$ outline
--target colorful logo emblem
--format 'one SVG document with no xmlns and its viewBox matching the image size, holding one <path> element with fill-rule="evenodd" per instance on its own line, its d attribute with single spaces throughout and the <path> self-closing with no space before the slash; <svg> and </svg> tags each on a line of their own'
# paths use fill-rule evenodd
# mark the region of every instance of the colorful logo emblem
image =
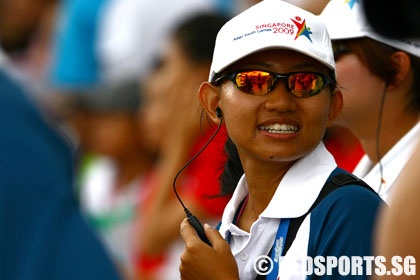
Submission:
<svg viewBox="0 0 420 280">
<path fill-rule="evenodd" d="M 298 30 L 296 34 L 295 41 L 298 37 L 303 36 L 307 37 L 312 43 L 311 36 L 309 35 L 313 33 L 311 32 L 309 27 L 307 27 L 305 18 L 303 20 L 298 16 L 296 16 L 295 19 L 291 19 L 296 26 L 297 26 Z"/>
<path fill-rule="evenodd" d="M 353 10 L 354 5 L 357 3 L 361 4 L 360 3 L 360 0 L 345 0 L 344 3 L 348 4 L 351 10 L 352 8 Z"/>
</svg>

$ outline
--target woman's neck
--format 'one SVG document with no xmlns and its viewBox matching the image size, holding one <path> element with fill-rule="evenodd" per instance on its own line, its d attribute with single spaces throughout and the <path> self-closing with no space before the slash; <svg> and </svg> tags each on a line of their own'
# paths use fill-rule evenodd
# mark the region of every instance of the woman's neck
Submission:
<svg viewBox="0 0 420 280">
<path fill-rule="evenodd" d="M 375 164 L 402 138 L 419 122 L 419 116 L 411 114 L 405 113 L 391 119 L 387 119 L 383 120 L 380 128 L 379 135 L 377 127 L 374 129 L 372 129 L 370 133 L 360 137 L 360 142 L 366 154 L 373 163 Z M 385 115 L 384 118 L 388 118 Z"/>
<path fill-rule="evenodd" d="M 278 187 L 282 179 L 292 164 L 288 164 L 284 165 L 280 164 L 276 164 L 277 168 L 270 169 L 270 165 L 264 164 L 266 165 L 249 167 L 244 166 L 249 193 L 249 197 L 242 214 L 238 222 L 238 226 L 242 229 L 249 232 L 251 226 L 258 218 L 262 212 L 266 209 Z"/>
</svg>

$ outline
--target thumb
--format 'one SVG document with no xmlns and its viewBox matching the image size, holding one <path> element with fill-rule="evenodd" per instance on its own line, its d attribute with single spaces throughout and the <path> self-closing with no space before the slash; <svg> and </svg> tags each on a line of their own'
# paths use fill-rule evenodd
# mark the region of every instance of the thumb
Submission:
<svg viewBox="0 0 420 280">
<path fill-rule="evenodd" d="M 221 242 L 226 243 L 226 242 L 218 231 L 210 226 L 210 225 L 206 223 L 202 226 L 204 226 L 205 233 L 207 237 L 213 246 L 214 247 L 221 243 Z"/>
</svg>

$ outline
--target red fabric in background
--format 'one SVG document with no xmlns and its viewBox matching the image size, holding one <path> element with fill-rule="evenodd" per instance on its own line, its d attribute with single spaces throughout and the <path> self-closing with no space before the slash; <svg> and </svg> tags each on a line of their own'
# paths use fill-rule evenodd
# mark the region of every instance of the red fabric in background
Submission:
<svg viewBox="0 0 420 280">
<path fill-rule="evenodd" d="M 326 148 L 331 152 L 334 157 L 336 161 L 338 166 L 346 170 L 347 171 L 352 172 L 364 154 L 364 151 L 360 143 L 356 137 L 347 129 L 342 127 L 335 127 L 329 129 L 326 137 L 324 141 Z"/>
<path fill-rule="evenodd" d="M 216 136 L 200 155 L 185 169 L 185 173 L 181 180 L 177 184 L 180 188 L 180 192 L 182 196 L 191 198 L 193 196 L 195 201 L 199 201 L 199 205 L 202 206 L 202 210 L 216 218 L 220 218 L 226 205 L 230 198 L 231 197 L 214 197 L 219 195 L 220 191 L 220 187 L 219 178 L 223 170 L 226 159 L 226 155 L 224 151 L 224 147 L 227 137 L 226 127 L 222 126 Z M 196 143 L 192 151 L 191 158 L 203 147 L 213 134 L 216 128 L 215 127 L 208 130 Z"/>
</svg>

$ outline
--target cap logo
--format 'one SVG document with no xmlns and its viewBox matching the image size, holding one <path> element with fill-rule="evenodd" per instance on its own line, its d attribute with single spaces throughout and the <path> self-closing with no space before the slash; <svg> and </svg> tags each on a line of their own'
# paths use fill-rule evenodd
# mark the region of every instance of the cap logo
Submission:
<svg viewBox="0 0 420 280">
<path fill-rule="evenodd" d="M 356 3 L 358 3 L 360 4 L 360 0 L 345 0 L 344 3 L 347 3 L 349 5 L 350 9 L 354 9 L 353 8 Z"/>
<path fill-rule="evenodd" d="M 312 41 L 311 36 L 312 32 L 306 24 L 306 20 L 298 16 L 294 18 L 289 19 L 294 23 L 276 22 L 272 22 L 261 24 L 256 25 L 254 30 L 247 32 L 233 38 L 233 41 L 239 40 L 245 37 L 248 37 L 260 33 L 266 32 L 270 32 L 274 34 L 281 34 L 292 35 L 296 34 L 294 40 L 301 36 L 305 36 L 311 43 Z M 297 32 L 295 31 L 297 26 Z"/>
<path fill-rule="evenodd" d="M 313 33 L 311 32 L 309 27 L 307 27 L 305 18 L 303 20 L 298 16 L 296 16 L 295 19 L 291 19 L 298 29 L 297 33 L 296 34 L 295 41 L 298 37 L 303 36 L 307 37 L 312 43 L 311 36 L 309 35 Z"/>
</svg>

